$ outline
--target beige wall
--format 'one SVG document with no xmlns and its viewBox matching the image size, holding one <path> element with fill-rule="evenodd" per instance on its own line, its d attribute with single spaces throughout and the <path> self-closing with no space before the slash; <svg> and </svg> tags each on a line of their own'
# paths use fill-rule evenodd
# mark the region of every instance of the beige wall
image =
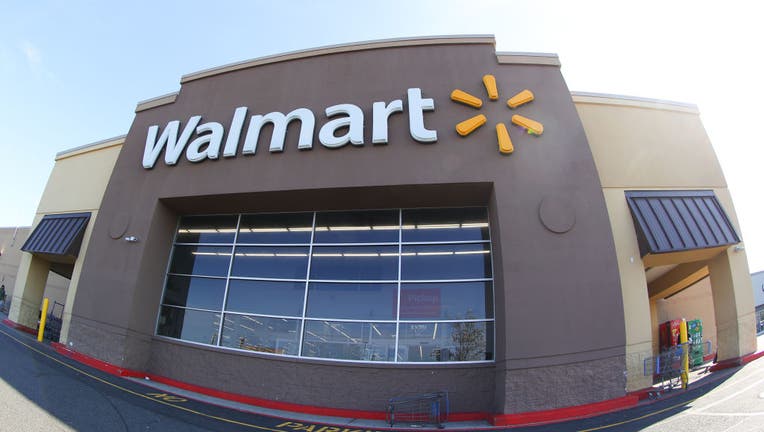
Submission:
<svg viewBox="0 0 764 432">
<path fill-rule="evenodd" d="M 658 323 L 662 323 L 671 320 L 680 319 L 684 318 L 688 320 L 699 319 L 702 321 L 703 333 L 703 339 L 711 342 L 711 348 L 714 352 L 717 346 L 716 323 L 710 278 L 705 278 L 679 293 L 666 299 L 657 299 L 655 303 Z"/>
<path fill-rule="evenodd" d="M 0 284 L 5 285 L 6 291 L 9 299 L 14 287 L 16 276 L 21 258 L 20 248 L 27 237 L 29 233 L 29 227 L 7 227 L 5 228 L 0 228 Z"/>
<path fill-rule="evenodd" d="M 655 327 L 660 319 L 655 309 L 651 311 L 644 265 L 641 259 L 633 222 L 624 194 L 625 190 L 713 189 L 740 234 L 740 229 L 721 168 L 702 124 L 696 106 L 641 99 L 574 93 L 573 99 L 584 127 L 595 161 L 607 204 L 616 247 L 624 304 L 627 347 L 628 390 L 636 390 L 651 385 L 651 379 L 642 373 L 644 359 L 653 355 Z M 736 330 L 746 334 L 748 325 L 747 310 L 753 308 L 743 290 L 751 297 L 751 287 L 737 282 L 739 273 L 749 280 L 744 251 L 736 252 L 731 248 L 721 254 L 729 258 L 730 276 L 718 284 L 727 284 L 734 293 L 729 300 L 735 304 L 727 312 L 726 325 L 736 329 L 725 336 L 726 340 L 740 349 L 729 349 L 729 353 L 748 350 L 747 338 L 734 336 Z M 717 264 L 717 269 L 726 265 L 722 262 Z M 724 270 L 717 270 L 723 277 Z"/>
<path fill-rule="evenodd" d="M 124 139 L 123 137 L 93 144 L 61 153 L 57 157 L 34 219 L 34 227 L 47 214 L 90 212 L 91 217 L 86 229 L 79 255 L 82 258 L 86 253 L 92 227 L 98 215 L 98 210 Z M 41 301 L 42 295 L 36 281 L 44 280 L 47 263 L 22 251 L 18 261 L 20 265 L 14 289 L 14 300 L 17 304 L 12 309 L 9 314 L 10 319 L 21 324 L 32 326 L 35 305 Z M 65 279 L 64 289 L 59 293 L 60 300 L 55 300 L 65 304 L 61 341 L 65 343 L 71 314 L 71 308 L 75 298 L 83 259 L 76 259 L 71 282 Z M 55 276 L 50 276 L 48 282 L 55 281 Z"/>
<path fill-rule="evenodd" d="M 657 189 L 720 188 L 727 187 L 722 171 L 697 111 L 694 107 L 606 97 L 578 96 L 574 96 L 574 101 L 584 126 L 593 154 L 603 188 Z"/>
<path fill-rule="evenodd" d="M 66 213 L 80 211 L 91 211 L 98 210 L 109 179 L 124 139 L 109 140 L 101 144 L 79 150 L 61 154 L 56 159 L 55 164 L 45 188 L 36 214 Z"/>
<path fill-rule="evenodd" d="M 22 253 L 20 249 L 28 237 L 31 231 L 30 227 L 6 227 L 0 229 L 0 285 L 4 285 L 6 289 L 7 300 L 11 300 L 15 285 L 16 278 L 22 258 Z M 49 298 L 51 303 L 56 302 L 63 304 L 65 301 L 69 280 L 55 273 L 51 273 L 48 277 L 44 292 L 44 296 Z"/>
</svg>

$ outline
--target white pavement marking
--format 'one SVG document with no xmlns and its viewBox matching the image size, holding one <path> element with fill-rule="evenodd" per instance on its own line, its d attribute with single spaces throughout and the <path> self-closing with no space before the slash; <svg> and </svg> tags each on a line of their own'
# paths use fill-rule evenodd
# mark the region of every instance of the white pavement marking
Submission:
<svg viewBox="0 0 764 432">
<path fill-rule="evenodd" d="M 724 402 L 737 396 L 742 393 L 751 389 L 752 388 L 764 383 L 764 379 L 761 379 L 731 394 L 726 397 L 697 409 L 694 408 L 688 411 L 688 413 L 693 414 L 697 414 L 719 404 Z"/>
<path fill-rule="evenodd" d="M 764 412 L 756 412 L 734 413 L 707 413 L 688 411 L 687 415 L 711 416 L 727 417 L 748 416 L 764 416 Z"/>
</svg>

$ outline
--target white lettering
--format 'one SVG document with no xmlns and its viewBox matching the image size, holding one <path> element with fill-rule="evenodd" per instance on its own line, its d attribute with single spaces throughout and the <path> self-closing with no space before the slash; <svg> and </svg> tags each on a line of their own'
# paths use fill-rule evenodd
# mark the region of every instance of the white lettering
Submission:
<svg viewBox="0 0 764 432">
<path fill-rule="evenodd" d="M 235 110 L 224 149 L 223 157 L 235 157 L 238 150 L 238 143 L 247 112 L 247 107 L 240 107 Z"/>
<path fill-rule="evenodd" d="M 305 108 L 298 108 L 285 115 L 280 112 L 272 112 L 265 115 L 256 115 L 251 118 L 242 152 L 242 154 L 255 154 L 262 126 L 269 122 L 273 124 L 273 130 L 269 150 L 272 152 L 279 152 L 283 151 L 286 135 L 288 123 L 294 120 L 300 120 L 301 126 L 298 144 L 298 149 L 311 149 L 315 124 L 315 118 L 313 112 Z"/>
<path fill-rule="evenodd" d="M 437 131 L 433 130 L 429 130 L 424 127 L 423 111 L 434 111 L 434 100 L 430 98 L 422 99 L 421 89 L 417 88 L 410 88 L 408 91 L 408 102 L 410 130 L 410 134 L 416 141 L 423 142 L 433 142 L 437 141 Z"/>
<path fill-rule="evenodd" d="M 219 155 L 222 138 L 224 131 L 223 127 L 220 123 L 214 122 L 208 122 L 197 127 L 196 132 L 199 136 L 189 144 L 186 153 L 186 158 L 191 162 L 200 162 L 206 158 L 213 159 L 217 159 Z M 210 132 L 209 134 L 201 135 L 206 132 Z M 204 150 L 200 149 L 206 145 Z"/>
<path fill-rule="evenodd" d="M 159 126 L 157 125 L 150 126 L 148 131 L 143 159 L 143 167 L 147 169 L 153 168 L 162 149 L 165 148 L 165 163 L 168 165 L 175 165 L 183 151 L 192 133 L 201 119 L 201 116 L 194 116 L 190 118 L 179 139 L 177 135 L 180 124 L 178 120 L 169 122 L 157 141 L 157 137 Z"/>
<path fill-rule="evenodd" d="M 373 102 L 373 116 L 372 139 L 373 144 L 388 144 L 388 119 L 391 114 L 403 111 L 402 101 L 399 99 L 391 102 L 387 105 L 383 102 Z"/>
<path fill-rule="evenodd" d="M 362 110 L 358 106 L 351 104 L 340 104 L 329 107 L 325 110 L 327 117 L 332 117 L 339 114 L 346 114 L 348 116 L 329 121 L 322 127 L 319 133 L 319 140 L 325 147 L 332 148 L 338 148 L 344 146 L 349 142 L 354 145 L 363 145 L 363 136 L 364 118 Z M 337 137 L 335 134 L 336 130 L 340 129 L 348 126 L 348 132 L 344 135 Z"/>
<path fill-rule="evenodd" d="M 161 134 L 159 125 L 153 125 L 148 128 L 143 158 L 143 168 L 152 169 L 164 149 L 164 162 L 171 166 L 177 164 L 180 157 L 184 152 L 188 161 L 195 163 L 208 159 L 219 159 L 222 150 L 222 157 L 227 158 L 235 157 L 240 152 L 245 155 L 255 155 L 262 128 L 270 123 L 273 127 L 269 148 L 269 152 L 283 152 L 289 123 L 295 120 L 301 121 L 297 147 L 300 151 L 313 149 L 313 137 L 316 126 L 315 114 L 307 108 L 298 108 L 288 113 L 276 112 L 251 116 L 241 151 L 239 144 L 249 108 L 243 106 L 235 109 L 226 133 L 225 126 L 217 122 L 208 122 L 200 125 L 201 116 L 191 116 L 178 137 L 181 124 L 178 120 L 168 122 Z M 364 113 L 359 106 L 347 103 L 334 105 L 324 109 L 328 120 L 320 129 L 318 135 L 319 143 L 328 148 L 341 148 L 349 143 L 355 146 L 364 146 Z M 407 93 L 409 131 L 412 138 L 420 143 L 431 143 L 437 141 L 437 131 L 425 128 L 424 113 L 436 110 L 433 98 L 423 98 L 421 88 L 408 88 Z M 389 102 L 379 101 L 372 103 L 372 123 L 371 140 L 373 144 L 389 144 L 389 120 L 392 115 L 404 111 L 404 104 L 400 98 Z M 191 135 L 195 133 L 195 139 L 189 143 Z M 224 134 L 226 139 L 223 147 Z"/>
</svg>

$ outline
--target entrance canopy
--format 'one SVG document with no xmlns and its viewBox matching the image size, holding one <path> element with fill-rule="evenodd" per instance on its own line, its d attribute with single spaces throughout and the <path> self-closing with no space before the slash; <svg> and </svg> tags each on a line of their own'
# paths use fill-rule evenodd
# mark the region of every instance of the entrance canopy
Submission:
<svg viewBox="0 0 764 432">
<path fill-rule="evenodd" d="M 78 255 L 86 227 L 92 213 L 76 213 L 49 215 L 44 216 L 20 250 L 41 255 L 53 262 L 73 263 Z"/>
<path fill-rule="evenodd" d="M 709 190 L 685 190 L 681 191 L 625 191 L 626 197 L 633 218 L 641 255 L 646 266 L 659 265 L 705 259 L 712 257 L 730 245 L 739 243 L 740 239 L 713 191 Z"/>
</svg>

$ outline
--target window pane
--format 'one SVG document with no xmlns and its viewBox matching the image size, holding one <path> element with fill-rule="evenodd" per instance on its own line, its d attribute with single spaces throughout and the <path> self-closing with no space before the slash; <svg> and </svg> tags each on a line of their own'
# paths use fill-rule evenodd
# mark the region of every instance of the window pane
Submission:
<svg viewBox="0 0 764 432">
<path fill-rule="evenodd" d="M 493 299 L 491 282 L 457 282 L 413 284 L 401 284 L 401 301 L 400 316 L 401 320 L 471 319 L 493 318 Z"/>
<path fill-rule="evenodd" d="M 243 215 L 241 221 L 239 235 L 237 240 L 238 244 L 247 243 L 274 244 L 293 244 L 300 243 L 305 244 L 310 243 L 313 220 L 313 213 L 287 213 L 285 214 L 273 214 Z"/>
<path fill-rule="evenodd" d="M 308 296 L 307 315 L 316 318 L 365 319 L 372 320 L 396 320 L 397 284 L 335 283 L 311 283 L 309 287 Z"/>
<path fill-rule="evenodd" d="M 163 306 L 161 312 L 157 333 L 161 335 L 199 343 L 216 345 L 217 341 L 217 334 L 219 326 L 220 313 L 218 313 L 189 310 L 181 308 Z"/>
<path fill-rule="evenodd" d="M 225 216 L 186 216 L 181 218 L 176 239 L 176 243 L 233 243 L 236 230 L 236 226 L 238 217 L 235 215 L 229 215 Z"/>
<path fill-rule="evenodd" d="M 490 245 L 486 243 L 478 244 L 457 244 L 404 246 L 402 250 L 401 279 L 406 280 L 437 280 L 483 278 L 491 278 L 491 272 Z"/>
<path fill-rule="evenodd" d="M 386 211 L 332 212 L 318 213 L 316 217 L 316 229 L 314 242 L 319 243 L 366 243 L 399 242 L 399 214 L 397 210 Z"/>
<path fill-rule="evenodd" d="M 493 325 L 489 322 L 463 322 L 461 323 L 434 323 L 400 324 L 399 349 L 398 360 L 405 362 L 477 361 L 488 360 L 493 360 Z"/>
<path fill-rule="evenodd" d="M 268 318 L 242 315 L 226 314 L 221 345 L 229 347 L 254 351 L 290 355 L 297 355 L 299 340 L 299 320 L 291 320 L 276 318 Z"/>
<path fill-rule="evenodd" d="M 403 210 L 402 218 L 403 222 L 402 241 L 407 242 L 456 241 L 472 241 L 489 240 L 489 235 L 487 209 L 483 208 L 457 208 L 455 209 L 425 209 Z"/>
<path fill-rule="evenodd" d="M 346 246 L 344 247 L 314 247 L 311 265 L 311 279 L 346 280 L 396 280 L 398 273 L 398 246 Z"/>
<path fill-rule="evenodd" d="M 231 255 L 231 247 L 184 246 L 178 244 L 174 249 L 171 266 L 170 267 L 170 273 L 195 275 L 214 276 L 227 276 Z"/>
<path fill-rule="evenodd" d="M 305 279 L 307 273 L 308 253 L 309 247 L 237 247 L 232 270 L 232 276 L 274 278 L 295 279 Z"/>
<path fill-rule="evenodd" d="M 255 281 L 230 279 L 226 310 L 230 311 L 274 315 L 301 316 L 305 291 L 305 282 L 289 282 Z"/>
<path fill-rule="evenodd" d="M 303 356 L 338 359 L 370 361 L 394 361 L 395 339 L 395 324 L 334 322 L 324 321 L 306 321 L 303 351 Z"/>
<path fill-rule="evenodd" d="M 220 310 L 222 305 L 225 289 L 225 279 L 202 278 L 172 275 L 168 277 L 163 303 L 168 305 L 183 306 L 194 308 Z"/>
<path fill-rule="evenodd" d="M 285 213 L 211 216 L 184 216 L 180 221 L 167 278 L 157 334 L 210 345 L 216 345 L 222 310 L 226 311 L 220 345 L 230 348 L 297 356 L 302 348 L 302 356 L 370 362 L 424 362 L 493 360 L 494 324 L 488 321 L 494 317 L 493 289 L 487 208 L 451 208 L 447 209 L 426 209 Z M 396 350 L 396 332 L 401 342 Z"/>
</svg>

